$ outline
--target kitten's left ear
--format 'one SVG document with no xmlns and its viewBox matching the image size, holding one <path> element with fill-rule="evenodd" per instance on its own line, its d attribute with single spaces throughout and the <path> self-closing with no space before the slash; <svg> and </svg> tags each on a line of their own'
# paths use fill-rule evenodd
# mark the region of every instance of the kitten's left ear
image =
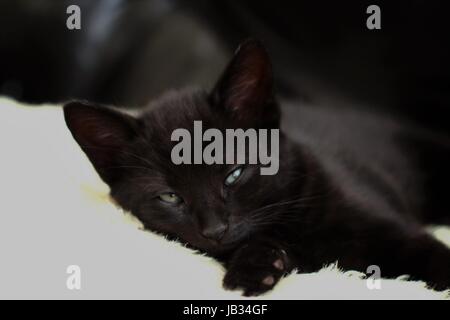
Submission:
<svg viewBox="0 0 450 320">
<path fill-rule="evenodd" d="M 213 105 L 218 106 L 231 114 L 234 119 L 242 126 L 255 127 L 259 126 L 273 128 L 279 126 L 280 112 L 274 98 L 272 68 L 269 56 L 262 44 L 256 40 L 248 40 L 240 45 L 234 56 L 212 92 L 211 97 Z"/>
<path fill-rule="evenodd" d="M 123 153 L 126 152 L 127 146 L 136 135 L 137 129 L 137 120 L 129 115 L 108 108 L 81 102 L 74 101 L 66 104 L 64 107 L 64 115 L 66 123 L 74 138 L 88 157 L 103 180 L 107 183 L 111 185 L 121 178 L 122 170 L 119 170 Z"/>
</svg>

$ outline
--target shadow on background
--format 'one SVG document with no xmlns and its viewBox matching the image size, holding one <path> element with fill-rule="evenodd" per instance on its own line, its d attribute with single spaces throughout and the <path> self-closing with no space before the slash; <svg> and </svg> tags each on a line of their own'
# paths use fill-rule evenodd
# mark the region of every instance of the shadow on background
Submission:
<svg viewBox="0 0 450 320">
<path fill-rule="evenodd" d="M 450 106 L 450 61 L 448 18 L 443 1 L 345 1 L 287 1 L 283 3 L 271 1 L 189 1 L 161 0 L 60 0 L 21 0 L 9 1 L 1 0 L 0 5 L 0 93 L 27 102 L 58 102 L 73 98 L 86 99 L 115 105 L 140 106 L 167 89 L 196 85 L 210 88 L 239 42 L 248 37 L 257 37 L 265 43 L 274 61 L 279 94 L 286 97 L 306 99 L 314 103 L 342 105 L 352 103 L 406 116 L 427 126 L 449 131 L 447 122 Z M 382 30 L 368 30 L 366 26 L 366 7 L 374 3 L 381 7 Z M 72 4 L 80 5 L 82 30 L 68 30 L 66 26 L 66 8 Z"/>
</svg>

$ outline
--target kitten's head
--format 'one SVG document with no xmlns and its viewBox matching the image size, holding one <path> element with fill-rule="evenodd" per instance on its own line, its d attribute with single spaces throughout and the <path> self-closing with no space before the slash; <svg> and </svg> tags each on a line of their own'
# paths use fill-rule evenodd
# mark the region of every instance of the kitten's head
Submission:
<svg viewBox="0 0 450 320">
<path fill-rule="evenodd" d="M 146 228 L 181 240 L 195 247 L 211 253 L 219 253 L 232 248 L 273 223 L 277 223 L 276 208 L 270 205 L 291 198 L 295 187 L 292 183 L 291 173 L 298 162 L 293 155 L 292 146 L 284 136 L 280 136 L 280 167 L 277 175 L 260 175 L 259 165 L 203 164 L 187 164 L 175 165 L 171 160 L 171 151 L 175 143 L 171 141 L 172 132 L 181 127 L 192 132 L 194 120 L 202 120 L 203 129 L 216 128 L 223 131 L 227 128 L 279 128 L 280 112 L 274 98 L 271 66 L 268 55 L 260 43 L 251 40 L 242 44 L 211 93 L 197 92 L 173 92 L 154 102 L 151 107 L 138 117 L 133 117 L 111 109 L 80 102 L 69 102 L 64 108 L 66 122 L 74 137 L 88 157 L 103 180 L 110 186 L 112 197 L 125 209 L 130 211 L 142 221 Z"/>
</svg>

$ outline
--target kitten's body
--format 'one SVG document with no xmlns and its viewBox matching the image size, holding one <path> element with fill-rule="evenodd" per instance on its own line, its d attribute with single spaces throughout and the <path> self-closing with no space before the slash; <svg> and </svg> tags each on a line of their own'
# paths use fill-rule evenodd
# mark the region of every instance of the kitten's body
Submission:
<svg viewBox="0 0 450 320">
<path fill-rule="evenodd" d="M 282 128 L 290 138 L 300 145 L 303 150 L 308 150 L 324 172 L 331 187 L 335 192 L 342 193 L 342 197 L 362 207 L 378 207 L 381 214 L 393 218 L 389 211 L 405 211 L 406 207 L 410 209 L 402 219 L 419 215 L 418 209 L 424 201 L 423 183 L 417 181 L 422 179 L 416 156 L 408 146 L 406 138 L 413 139 L 414 129 L 391 118 L 355 107 L 339 108 L 297 104 L 286 104 L 283 110 Z"/>
<path fill-rule="evenodd" d="M 228 269 L 223 283 L 229 288 L 241 287 L 247 295 L 258 294 L 272 288 L 283 274 L 295 268 L 303 272 L 314 271 L 337 260 L 342 268 L 365 271 L 369 265 L 379 265 L 383 277 L 408 274 L 442 288 L 450 286 L 450 250 L 427 234 L 421 223 L 440 221 L 449 214 L 449 208 L 441 202 L 446 192 L 440 183 L 449 178 L 449 170 L 439 164 L 446 160 L 424 152 L 428 148 L 449 159 L 448 144 L 406 125 L 384 117 L 352 109 L 281 105 L 280 171 L 274 176 L 259 176 L 259 165 L 246 165 L 236 184 L 226 186 L 223 181 L 238 168 L 234 165 L 175 165 L 169 160 L 173 144 L 170 140 L 171 134 L 177 128 L 192 130 L 194 120 L 201 120 L 205 128 L 279 128 L 280 111 L 272 93 L 271 72 L 267 54 L 259 44 L 251 41 L 241 47 L 211 95 L 200 92 L 175 93 L 155 102 L 154 107 L 135 118 L 106 109 L 73 102 L 65 107 L 66 121 L 75 138 L 86 153 L 103 179 L 110 185 L 112 195 L 119 204 L 137 216 L 148 229 L 174 237 L 219 259 Z M 171 203 L 165 201 L 168 193 L 178 201 Z M 441 209 L 428 214 L 431 207 Z"/>
<path fill-rule="evenodd" d="M 282 108 L 282 129 L 294 141 L 301 145 L 303 150 L 308 149 L 327 174 L 330 182 L 356 204 L 377 207 L 389 217 L 393 218 L 388 212 L 396 212 L 401 216 L 402 223 L 411 221 L 433 224 L 450 222 L 450 205 L 444 199 L 446 184 L 450 176 L 450 171 L 447 165 L 450 161 L 450 138 L 430 131 L 413 124 L 382 113 L 371 112 L 357 106 L 350 106 L 346 108 L 335 108 L 286 102 Z M 383 210 L 378 206 L 383 205 L 387 207 Z"/>
<path fill-rule="evenodd" d="M 380 266 L 385 275 L 392 276 L 407 272 L 401 257 L 411 259 L 409 272 L 423 278 L 431 277 L 434 272 L 442 277 L 441 283 L 447 286 L 450 278 L 450 255 L 447 249 L 436 243 L 425 234 L 423 224 L 448 223 L 450 209 L 444 200 L 438 204 L 433 194 L 445 194 L 445 181 L 450 178 L 449 171 L 445 165 L 450 159 L 450 146 L 444 137 L 435 136 L 409 124 L 396 121 L 390 117 L 354 108 L 326 108 L 318 106 L 302 106 L 285 104 L 283 122 L 285 132 L 305 150 L 309 151 L 319 169 L 318 179 L 323 179 L 323 184 L 317 188 L 323 190 L 321 198 L 313 206 L 325 206 L 319 219 L 309 228 L 311 236 L 305 243 L 314 243 L 318 248 L 325 247 L 329 248 L 326 253 L 318 256 L 319 249 L 313 250 L 305 260 L 312 261 L 317 260 L 311 271 L 316 269 L 325 260 L 338 260 L 343 267 L 364 270 L 371 262 Z M 435 266 L 426 271 L 422 264 L 427 264 L 433 249 L 437 251 Z M 312 215 L 318 214 L 318 209 L 312 209 Z M 303 231 L 301 237 L 305 238 Z"/>
</svg>

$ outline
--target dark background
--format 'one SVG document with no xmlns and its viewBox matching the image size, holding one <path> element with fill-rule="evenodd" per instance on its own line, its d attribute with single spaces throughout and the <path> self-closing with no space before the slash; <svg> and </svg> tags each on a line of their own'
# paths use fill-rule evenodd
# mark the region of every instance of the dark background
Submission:
<svg viewBox="0 0 450 320">
<path fill-rule="evenodd" d="M 264 42 L 273 59 L 279 95 L 309 101 L 318 105 L 351 103 L 366 108 L 375 108 L 391 114 L 400 114 L 429 127 L 450 132 L 448 122 L 450 110 L 450 59 L 449 40 L 450 18 L 444 1 L 411 0 L 407 1 L 245 1 L 106 0 L 0 0 L 0 93 L 29 103 L 58 102 L 76 98 L 123 106 L 141 106 L 167 89 L 196 85 L 210 88 L 237 46 L 244 39 L 250 37 L 258 38 Z M 67 30 L 66 25 L 66 7 L 75 3 L 81 7 L 82 30 Z M 366 7 L 375 3 L 381 7 L 381 30 L 367 30 L 366 25 Z"/>
</svg>

